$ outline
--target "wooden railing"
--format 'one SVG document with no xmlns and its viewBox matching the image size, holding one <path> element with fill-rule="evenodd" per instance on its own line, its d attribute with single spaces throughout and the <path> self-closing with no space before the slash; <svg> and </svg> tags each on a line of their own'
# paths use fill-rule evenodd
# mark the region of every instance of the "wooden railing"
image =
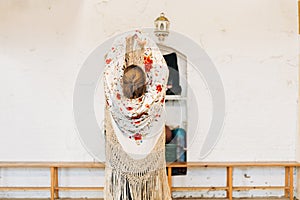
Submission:
<svg viewBox="0 0 300 200">
<path fill-rule="evenodd" d="M 226 191 L 228 200 L 232 200 L 233 196 L 233 191 L 261 189 L 269 189 L 284 190 L 284 196 L 288 199 L 293 200 L 294 196 L 293 191 L 294 191 L 293 180 L 293 173 L 295 167 L 300 167 L 300 163 L 292 162 L 206 162 L 208 163 L 202 162 L 190 162 L 186 163 L 173 163 L 168 166 L 168 173 L 169 175 L 173 167 L 186 167 L 190 168 L 201 167 L 212 167 L 225 168 L 227 173 L 226 174 L 226 185 L 221 187 L 213 187 L 215 186 L 207 187 L 170 187 L 170 191 L 191 191 L 208 190 L 212 191 L 217 190 L 221 190 Z M 241 186 L 235 187 L 233 184 L 233 169 L 241 167 L 270 167 L 268 168 L 280 167 L 285 168 L 285 184 L 281 186 Z M 172 186 L 172 177 L 168 175 L 169 185 Z"/>
<path fill-rule="evenodd" d="M 168 180 L 171 191 L 192 191 L 209 190 L 211 191 L 222 190 L 227 192 L 227 199 L 232 200 L 233 196 L 232 195 L 234 190 L 243 190 L 266 189 L 283 190 L 286 198 L 293 200 L 294 194 L 293 176 L 295 168 L 300 167 L 300 163 L 294 162 L 189 162 L 185 163 L 167 163 L 168 176 Z M 87 162 L 0 162 L 0 168 L 49 168 L 50 172 L 50 183 L 49 187 L 10 187 L 0 186 L 0 191 L 16 191 L 20 190 L 24 191 L 37 190 L 46 190 L 50 191 L 51 200 L 59 199 L 59 191 L 66 191 L 70 190 L 79 191 L 103 191 L 104 187 L 63 187 L 59 186 L 58 171 L 63 168 L 105 168 L 105 164 L 101 163 Z M 172 187 L 172 178 L 171 174 L 172 168 L 178 167 L 197 168 L 201 167 L 205 168 L 212 167 L 223 168 L 227 170 L 226 177 L 226 185 L 219 187 L 209 186 L 211 187 Z M 233 185 L 233 172 L 234 168 L 239 168 L 242 167 L 264 167 L 273 168 L 278 167 L 285 168 L 285 184 L 281 186 L 239 186 L 237 187 Z"/>
</svg>

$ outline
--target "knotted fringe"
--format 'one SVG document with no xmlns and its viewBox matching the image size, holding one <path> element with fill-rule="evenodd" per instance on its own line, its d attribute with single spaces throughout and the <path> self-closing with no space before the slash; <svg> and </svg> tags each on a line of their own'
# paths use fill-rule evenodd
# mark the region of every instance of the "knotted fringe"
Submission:
<svg viewBox="0 0 300 200">
<path fill-rule="evenodd" d="M 107 170 L 106 182 L 105 195 L 105 200 L 169 200 L 170 198 L 169 190 L 168 186 L 165 181 L 164 177 L 166 177 L 165 170 L 160 170 L 152 172 L 147 173 L 143 175 L 139 174 L 124 174 L 117 170 Z"/>
<path fill-rule="evenodd" d="M 114 133 L 108 113 L 108 111 L 106 111 L 106 153 L 105 185 L 104 195 L 105 200 L 171 200 L 171 197 L 167 180 L 165 158 L 165 151 L 164 147 L 165 143 L 165 134 L 162 133 L 155 146 L 149 154 L 144 159 L 134 159 L 127 154 L 123 149 Z"/>
</svg>

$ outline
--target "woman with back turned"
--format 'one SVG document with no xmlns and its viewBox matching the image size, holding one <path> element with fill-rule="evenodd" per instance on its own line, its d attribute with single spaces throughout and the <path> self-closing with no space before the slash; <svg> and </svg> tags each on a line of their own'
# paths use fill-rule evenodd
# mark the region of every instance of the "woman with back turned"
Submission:
<svg viewBox="0 0 300 200">
<path fill-rule="evenodd" d="M 155 43 L 139 31 L 135 31 L 123 35 L 115 40 L 105 59 L 106 65 L 104 76 L 105 95 L 107 104 L 105 118 L 106 139 L 105 200 L 171 200 L 171 197 L 167 180 L 166 172 L 165 153 L 165 107 L 164 103 L 168 73 L 168 69 L 163 57 Z"/>
</svg>

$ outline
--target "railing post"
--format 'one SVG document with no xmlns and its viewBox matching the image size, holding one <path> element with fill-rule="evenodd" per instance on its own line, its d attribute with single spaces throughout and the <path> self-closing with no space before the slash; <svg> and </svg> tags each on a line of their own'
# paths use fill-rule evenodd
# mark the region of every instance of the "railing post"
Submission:
<svg viewBox="0 0 300 200">
<path fill-rule="evenodd" d="M 171 196 L 172 196 L 172 168 L 169 164 L 168 169 L 168 180 L 169 188 Z"/>
<path fill-rule="evenodd" d="M 50 192 L 51 200 L 55 200 L 54 194 L 55 192 L 55 169 L 56 168 L 52 167 L 50 169 L 50 177 L 51 183 Z"/>
<path fill-rule="evenodd" d="M 285 198 L 288 198 L 289 196 L 289 175 L 290 177 L 289 171 L 289 167 L 285 166 L 285 187 L 284 194 Z"/>
<path fill-rule="evenodd" d="M 294 193 L 293 188 L 294 190 L 293 183 L 293 171 L 294 167 L 292 166 L 290 166 L 289 169 L 289 199 L 292 200 L 293 200 L 294 196 Z"/>
<path fill-rule="evenodd" d="M 59 195 L 58 184 L 59 186 L 58 181 L 58 167 L 55 167 L 54 170 L 54 198 L 57 199 L 59 198 Z"/>
<path fill-rule="evenodd" d="M 232 173 L 233 169 L 232 171 L 232 166 L 227 166 L 227 198 L 230 200 L 232 200 L 233 185 L 232 180 Z"/>
</svg>

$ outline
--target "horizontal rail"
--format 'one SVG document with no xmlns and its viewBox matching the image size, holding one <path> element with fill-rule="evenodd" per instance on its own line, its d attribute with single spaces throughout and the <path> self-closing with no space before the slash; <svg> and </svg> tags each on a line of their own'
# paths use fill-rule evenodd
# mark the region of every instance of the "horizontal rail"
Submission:
<svg viewBox="0 0 300 200">
<path fill-rule="evenodd" d="M 29 191 L 44 190 L 50 190 L 50 187 L 0 187 L 0 191 L 20 191 L 25 190 Z"/>
<path fill-rule="evenodd" d="M 170 167 L 277 167 L 275 166 L 282 167 L 299 167 L 300 165 L 300 163 L 296 162 L 188 162 L 186 163 L 167 163 L 167 166 Z"/>
<path fill-rule="evenodd" d="M 104 189 L 104 187 L 55 187 L 56 191 L 57 189 L 59 190 L 66 191 L 75 190 L 90 191 L 103 191 Z"/>
<path fill-rule="evenodd" d="M 300 163 L 296 162 L 274 161 L 276 162 L 205 162 L 167 163 L 166 166 L 168 169 L 168 180 L 170 188 L 170 191 L 198 191 L 203 190 L 214 191 L 221 190 L 226 191 L 228 200 L 232 200 L 233 191 L 250 190 L 254 190 L 258 189 L 263 190 L 284 190 L 285 197 L 289 198 L 289 200 L 293 200 L 293 188 L 294 190 L 293 181 L 293 172 L 295 167 L 300 167 Z M 79 191 L 103 191 L 105 187 L 79 187 L 59 186 L 58 173 L 58 169 L 69 168 L 105 168 L 105 163 L 93 162 L 0 162 L 0 168 L 48 168 L 50 171 L 50 187 L 0 187 L 0 191 L 15 191 L 46 190 L 50 191 L 51 200 L 59 199 L 59 191 L 72 191 L 70 190 Z M 171 172 L 172 168 L 177 168 L 179 167 L 185 167 L 190 168 L 201 167 L 207 167 L 226 168 L 227 172 L 225 177 L 227 183 L 225 186 L 217 187 L 212 186 L 204 187 L 172 187 L 172 179 Z M 232 185 L 233 169 L 241 167 L 285 167 L 285 186 L 236 186 Z"/>
<path fill-rule="evenodd" d="M 0 162 L 0 168 L 27 168 L 25 167 L 32 168 L 48 168 L 52 167 L 65 168 L 105 168 L 105 164 L 104 163 L 92 162 Z"/>
<path fill-rule="evenodd" d="M 226 190 L 229 188 L 227 187 L 215 187 L 211 186 L 213 187 L 172 187 L 172 191 L 192 191 L 207 190 L 211 191 L 222 190 Z"/>
<path fill-rule="evenodd" d="M 259 189 L 263 190 L 268 189 L 281 189 L 279 190 L 285 189 L 289 189 L 289 187 L 283 186 L 241 186 L 239 187 L 233 187 L 233 190 L 246 190 Z"/>
<path fill-rule="evenodd" d="M 296 162 L 195 162 L 179 163 L 175 162 L 177 163 L 167 163 L 167 167 L 231 167 L 229 166 L 236 167 L 261 167 L 265 166 L 276 167 L 276 166 L 281 167 L 287 166 L 287 167 L 291 166 L 292 167 L 300 167 L 300 163 Z M 0 168 L 27 168 L 25 167 L 32 168 L 47 168 L 51 167 L 66 168 L 105 168 L 105 163 L 95 162 L 0 162 Z"/>
</svg>

